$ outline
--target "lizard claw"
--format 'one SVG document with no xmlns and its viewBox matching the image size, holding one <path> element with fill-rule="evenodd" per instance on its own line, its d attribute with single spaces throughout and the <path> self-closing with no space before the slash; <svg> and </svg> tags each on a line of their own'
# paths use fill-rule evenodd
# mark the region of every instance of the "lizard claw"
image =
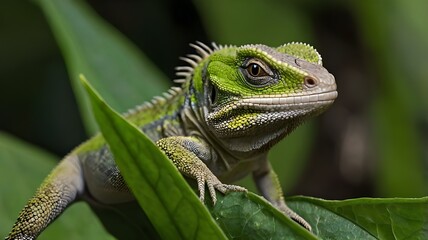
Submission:
<svg viewBox="0 0 428 240">
<path fill-rule="evenodd" d="M 199 195 L 201 202 L 204 202 L 205 190 L 205 182 L 207 186 L 212 200 L 214 206 L 215 205 L 217 200 L 215 190 L 217 190 L 224 194 L 225 194 L 232 191 L 247 192 L 247 189 L 243 187 L 235 185 L 230 185 L 221 183 L 215 175 L 210 172 L 210 173 L 205 176 L 199 176 L 195 179 L 197 179 Z"/>
<path fill-rule="evenodd" d="M 283 202 L 279 203 L 279 210 L 280 210 L 293 220 L 309 231 L 312 232 L 312 230 L 311 226 L 307 221 L 292 210 Z"/>
</svg>

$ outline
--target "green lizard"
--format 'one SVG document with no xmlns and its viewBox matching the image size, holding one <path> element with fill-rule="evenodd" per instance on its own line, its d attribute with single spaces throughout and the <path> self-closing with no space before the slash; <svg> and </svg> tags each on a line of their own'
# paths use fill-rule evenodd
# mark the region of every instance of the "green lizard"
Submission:
<svg viewBox="0 0 428 240">
<path fill-rule="evenodd" d="M 267 159 L 268 150 L 305 120 L 321 113 L 332 104 L 337 96 L 335 79 L 322 65 L 321 57 L 315 49 L 306 44 L 292 43 L 273 48 L 264 45 L 220 46 L 213 43 L 211 48 L 199 42 L 191 45 L 197 52 L 182 59 L 190 65 L 177 68 L 177 81 L 182 87 L 173 87 L 165 94 L 128 112 L 125 117 L 137 126 L 154 141 L 157 145 L 184 175 L 197 180 L 200 199 L 204 201 L 205 186 L 207 186 L 214 205 L 216 201 L 215 190 L 225 193 L 229 191 L 246 191 L 245 188 L 228 184 L 251 173 L 262 195 L 277 208 L 309 230 L 310 226 L 306 221 L 287 207 L 278 179 Z M 73 202 L 82 199 L 101 205 L 111 205 L 122 203 L 133 202 L 134 198 L 126 185 L 102 136 L 98 135 L 79 146 L 63 159 L 45 180 L 21 212 L 7 239 L 34 239 L 61 213 Z"/>
</svg>

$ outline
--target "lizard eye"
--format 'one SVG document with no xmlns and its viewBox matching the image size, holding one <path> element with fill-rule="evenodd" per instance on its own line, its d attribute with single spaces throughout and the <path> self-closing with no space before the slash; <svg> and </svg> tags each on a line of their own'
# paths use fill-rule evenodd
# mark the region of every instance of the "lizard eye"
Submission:
<svg viewBox="0 0 428 240">
<path fill-rule="evenodd" d="M 253 77 L 257 77 L 268 76 L 268 75 L 260 65 L 256 63 L 252 63 L 248 65 L 246 69 L 250 76 L 251 75 Z"/>
<path fill-rule="evenodd" d="M 241 72 L 244 76 L 246 81 L 251 85 L 257 87 L 262 87 L 266 86 L 275 82 L 275 76 L 274 72 L 270 69 L 270 67 L 261 60 L 255 58 L 251 58 L 247 60 L 241 68 Z"/>
</svg>

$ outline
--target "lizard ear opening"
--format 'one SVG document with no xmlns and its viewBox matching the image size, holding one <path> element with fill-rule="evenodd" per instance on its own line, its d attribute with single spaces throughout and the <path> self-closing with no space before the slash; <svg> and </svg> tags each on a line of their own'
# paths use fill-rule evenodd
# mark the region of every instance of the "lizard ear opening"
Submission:
<svg viewBox="0 0 428 240">
<path fill-rule="evenodd" d="M 209 100 L 212 105 L 216 102 L 217 98 L 217 91 L 215 87 L 213 86 L 212 85 L 210 89 Z"/>
</svg>

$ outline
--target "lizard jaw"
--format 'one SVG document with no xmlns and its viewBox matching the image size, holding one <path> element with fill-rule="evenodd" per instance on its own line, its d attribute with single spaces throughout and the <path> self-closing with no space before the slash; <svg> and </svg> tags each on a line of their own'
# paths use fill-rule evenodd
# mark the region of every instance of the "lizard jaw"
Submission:
<svg viewBox="0 0 428 240">
<path fill-rule="evenodd" d="M 268 113 L 271 112 L 283 112 L 297 110 L 301 110 L 324 109 L 332 104 L 338 95 L 337 90 L 333 90 L 325 92 L 310 94 L 286 95 L 263 95 L 248 97 L 234 101 L 223 106 L 220 110 L 209 113 L 207 119 L 211 120 L 222 119 L 235 116 L 234 112 L 238 110 L 245 112 L 255 111 L 260 112 L 260 111 Z"/>
<path fill-rule="evenodd" d="M 245 98 L 235 103 L 236 106 L 243 107 L 260 110 L 264 110 L 267 108 L 272 109 L 272 111 L 292 109 L 306 108 L 310 105 L 314 106 L 331 105 L 338 96 L 337 90 L 327 91 L 329 92 L 318 93 L 307 95 L 294 95 L 290 96 L 278 95 L 263 95 L 255 97 Z"/>
</svg>

